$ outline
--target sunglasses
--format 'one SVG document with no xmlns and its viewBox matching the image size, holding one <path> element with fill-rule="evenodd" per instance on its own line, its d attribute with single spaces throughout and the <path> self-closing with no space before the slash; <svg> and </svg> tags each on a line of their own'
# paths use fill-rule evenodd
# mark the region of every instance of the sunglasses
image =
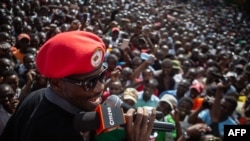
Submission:
<svg viewBox="0 0 250 141">
<path fill-rule="evenodd" d="M 0 96 L 0 100 L 5 100 L 7 97 L 9 101 L 11 99 L 15 96 L 15 93 L 10 93 L 8 94 L 7 94 Z"/>
<path fill-rule="evenodd" d="M 99 82 L 104 83 L 105 81 L 105 76 L 107 68 L 105 67 L 103 71 L 99 74 L 95 76 L 93 76 L 82 81 L 75 80 L 70 78 L 64 77 L 66 78 L 62 78 L 62 80 L 69 82 L 82 87 L 85 91 L 89 91 L 94 89 L 98 81 L 101 81 Z"/>
</svg>

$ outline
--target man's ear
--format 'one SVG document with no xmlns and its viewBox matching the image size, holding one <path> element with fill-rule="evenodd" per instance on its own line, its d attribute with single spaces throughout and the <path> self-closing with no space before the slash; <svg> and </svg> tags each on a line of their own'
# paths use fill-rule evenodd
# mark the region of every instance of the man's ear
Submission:
<svg viewBox="0 0 250 141">
<path fill-rule="evenodd" d="M 51 87 L 54 91 L 59 92 L 62 90 L 63 86 L 63 84 L 61 80 L 60 79 L 56 79 L 52 78 L 53 79 L 49 79 L 49 82 Z"/>
</svg>

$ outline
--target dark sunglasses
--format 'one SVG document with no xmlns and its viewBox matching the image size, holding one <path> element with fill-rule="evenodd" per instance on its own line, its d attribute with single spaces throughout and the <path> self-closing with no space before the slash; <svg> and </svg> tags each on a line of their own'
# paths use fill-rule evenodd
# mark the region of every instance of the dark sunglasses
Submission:
<svg viewBox="0 0 250 141">
<path fill-rule="evenodd" d="M 70 78 L 64 77 L 66 78 L 62 78 L 62 80 L 69 82 L 82 87 L 85 91 L 89 91 L 94 89 L 98 81 L 101 81 L 99 82 L 104 83 L 105 81 L 105 76 L 107 68 L 105 67 L 103 71 L 99 74 L 95 76 L 93 76 L 82 81 L 75 80 Z"/>
<path fill-rule="evenodd" d="M 0 96 L 0 100 L 3 100 L 7 98 L 10 100 L 11 99 L 15 96 L 15 93 L 11 93 L 7 94 Z"/>
</svg>

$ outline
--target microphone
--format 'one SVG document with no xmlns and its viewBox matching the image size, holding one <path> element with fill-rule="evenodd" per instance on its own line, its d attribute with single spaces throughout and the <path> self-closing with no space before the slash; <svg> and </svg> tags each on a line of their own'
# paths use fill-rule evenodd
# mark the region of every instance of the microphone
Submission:
<svg viewBox="0 0 250 141">
<path fill-rule="evenodd" d="M 118 107 L 111 107 L 104 105 L 99 105 L 94 112 L 82 112 L 74 118 L 74 128 L 79 131 L 81 132 L 92 131 L 96 131 L 97 135 L 103 132 L 107 132 L 120 127 L 125 127 L 125 123 L 126 123 L 124 115 L 122 108 Z M 159 131 L 170 132 L 174 130 L 176 128 L 173 124 L 160 121 L 154 121 L 153 128 L 154 131 Z"/>
<path fill-rule="evenodd" d="M 120 125 L 125 124 L 125 119 L 123 111 L 123 109 L 119 107 L 109 107 L 104 105 L 100 105 L 94 110 L 96 111 L 88 112 L 80 112 L 78 116 L 77 114 L 74 118 L 74 128 L 79 131 L 81 132 L 92 131 L 96 130 L 96 134 L 99 134 L 103 132 L 110 131 L 111 129 L 115 129 L 119 127 Z"/>
<path fill-rule="evenodd" d="M 112 107 L 122 107 L 125 112 L 129 109 L 137 109 L 124 102 L 116 95 L 111 95 L 107 97 L 107 98 L 103 103 L 104 105 Z M 160 111 L 156 111 L 156 117 L 159 119 L 163 118 L 164 116 L 162 112 Z M 150 112 L 150 109 L 149 110 Z"/>
</svg>

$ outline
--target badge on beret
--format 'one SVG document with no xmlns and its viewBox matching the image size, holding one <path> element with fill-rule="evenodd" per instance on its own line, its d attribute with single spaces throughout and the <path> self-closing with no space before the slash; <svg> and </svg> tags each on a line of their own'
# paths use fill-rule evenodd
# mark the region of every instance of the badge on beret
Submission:
<svg viewBox="0 0 250 141">
<path fill-rule="evenodd" d="M 101 48 L 97 48 L 91 58 L 91 63 L 93 67 L 96 67 L 100 65 L 102 61 L 103 55 L 103 53 Z"/>
</svg>

